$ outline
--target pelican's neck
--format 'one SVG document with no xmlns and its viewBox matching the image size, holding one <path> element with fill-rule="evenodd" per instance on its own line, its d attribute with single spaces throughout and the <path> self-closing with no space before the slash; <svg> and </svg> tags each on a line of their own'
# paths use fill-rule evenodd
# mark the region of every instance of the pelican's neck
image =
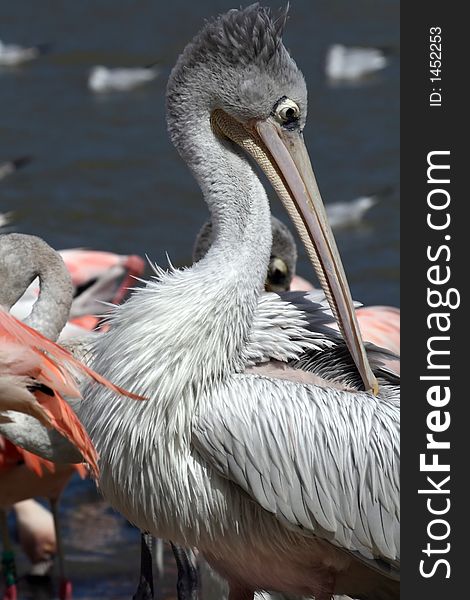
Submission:
<svg viewBox="0 0 470 600">
<path fill-rule="evenodd" d="M 202 265 L 222 265 L 221 274 L 233 267 L 244 274 L 245 286 L 258 291 L 263 287 L 266 274 L 272 240 L 269 205 L 265 191 L 246 156 L 237 145 L 216 135 L 211 128 L 210 119 L 214 106 L 207 87 L 201 87 L 197 69 L 185 69 L 184 54 L 179 60 L 170 77 L 167 94 L 167 113 L 168 129 L 172 142 L 194 175 L 201 189 L 211 214 L 213 230 L 213 245 Z"/>
<path fill-rule="evenodd" d="M 209 127 L 199 129 L 198 143 L 203 152 L 203 160 L 188 162 L 200 186 L 210 211 L 213 230 L 213 243 L 207 255 L 200 263 L 209 268 L 220 264 L 220 281 L 230 275 L 230 270 L 236 270 L 244 282 L 243 289 L 250 289 L 257 296 L 264 285 L 270 254 L 272 239 L 269 204 L 265 191 L 247 158 L 232 142 L 218 139 Z"/>
<path fill-rule="evenodd" d="M 188 384 L 198 387 L 208 381 L 217 382 L 227 373 L 243 370 L 243 357 L 259 295 L 264 285 L 270 255 L 272 238 L 269 205 L 265 190 L 247 159 L 231 142 L 216 137 L 211 128 L 209 109 L 193 95 L 190 103 L 170 103 L 168 113 L 168 127 L 173 142 L 197 180 L 210 211 L 214 234 L 214 243 L 204 259 L 178 275 L 176 280 L 184 279 L 179 290 L 184 286 L 184 301 L 180 300 L 179 319 L 184 325 L 169 342 L 175 347 L 174 353 L 179 356 L 180 348 L 193 348 L 192 362 L 195 366 L 188 369 Z M 171 286 L 167 292 L 169 305 L 171 295 L 175 293 Z M 190 340 L 198 340 L 194 348 Z"/>
<path fill-rule="evenodd" d="M 39 277 L 39 296 L 34 304 L 31 312 L 24 322 L 52 340 L 56 340 L 67 321 L 73 297 L 73 291 L 70 277 L 60 255 L 51 248 L 42 240 L 34 236 L 19 234 L 5 234 L 0 237 L 0 304 L 9 309 L 20 299 L 27 288 L 35 278 Z"/>
<path fill-rule="evenodd" d="M 253 313 L 260 292 L 264 286 L 271 249 L 272 237 L 269 204 L 265 190 L 244 153 L 231 141 L 222 139 L 215 135 L 210 126 L 208 111 L 204 119 L 200 118 L 201 112 L 197 111 L 192 119 L 193 111 L 188 111 L 184 120 L 186 127 L 183 137 L 172 135 L 173 141 L 198 181 L 210 211 L 213 230 L 213 243 L 207 254 L 193 270 L 195 276 L 211 278 L 220 288 L 231 289 L 231 301 L 226 306 L 227 327 L 238 328 L 244 337 L 250 326 Z M 242 303 L 246 306 L 245 323 L 234 323 L 233 316 L 236 312 L 232 309 Z"/>
</svg>

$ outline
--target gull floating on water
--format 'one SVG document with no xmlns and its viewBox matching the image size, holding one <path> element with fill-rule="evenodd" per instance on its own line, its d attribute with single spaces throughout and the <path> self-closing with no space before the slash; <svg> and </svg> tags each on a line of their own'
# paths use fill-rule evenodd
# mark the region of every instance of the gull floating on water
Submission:
<svg viewBox="0 0 470 600">
<path fill-rule="evenodd" d="M 128 91 L 135 88 L 156 78 L 158 74 L 158 70 L 153 67 L 125 68 L 116 68 L 112 69 L 102 66 L 96 66 L 91 70 L 88 82 L 89 88 L 95 92 L 124 91 Z"/>
<path fill-rule="evenodd" d="M 4 227 L 5 226 L 10 222 L 11 214 L 12 213 L 0 213 L 0 228 Z"/>
<path fill-rule="evenodd" d="M 326 205 L 326 211 L 328 218 L 331 227 L 336 228 L 349 227 L 357 225 L 361 222 L 364 215 L 368 210 L 378 202 L 377 198 L 373 196 L 363 196 L 349 202 L 339 202 L 331 203 Z"/>
<path fill-rule="evenodd" d="M 347 47 L 340 44 L 335 44 L 330 47 L 327 53 L 325 68 L 327 76 L 331 80 L 358 80 L 384 68 L 388 62 L 382 50 L 376 48 L 358 47 Z"/>
<path fill-rule="evenodd" d="M 48 51 L 51 46 L 48 44 L 39 44 L 34 46 L 24 47 L 14 44 L 5 44 L 0 39 L 0 66 L 16 66 L 37 58 Z"/>
<path fill-rule="evenodd" d="M 32 159 L 28 156 L 24 156 L 15 159 L 6 161 L 0 162 L 0 180 L 5 178 L 17 170 L 30 163 Z"/>
</svg>

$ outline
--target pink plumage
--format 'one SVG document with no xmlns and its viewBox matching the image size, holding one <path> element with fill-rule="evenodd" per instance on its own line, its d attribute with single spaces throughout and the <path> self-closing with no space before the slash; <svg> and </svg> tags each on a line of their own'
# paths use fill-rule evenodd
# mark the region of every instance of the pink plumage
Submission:
<svg viewBox="0 0 470 600">
<path fill-rule="evenodd" d="M 121 394 L 137 399 L 142 397 L 130 393 L 114 385 L 78 361 L 67 351 L 0 308 L 0 410 L 16 410 L 32 415 L 49 427 L 53 427 L 79 449 L 84 458 L 89 464 L 96 477 L 98 473 L 97 455 L 91 440 L 75 414 L 62 396 L 81 397 L 74 373 L 79 373 Z M 12 393 L 16 386 L 16 393 Z"/>
</svg>

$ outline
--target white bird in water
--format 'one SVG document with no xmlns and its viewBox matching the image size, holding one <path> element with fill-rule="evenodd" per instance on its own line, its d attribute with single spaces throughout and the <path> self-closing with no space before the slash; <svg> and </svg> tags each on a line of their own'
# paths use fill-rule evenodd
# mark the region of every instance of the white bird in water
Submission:
<svg viewBox="0 0 470 600">
<path fill-rule="evenodd" d="M 343 228 L 357 226 L 362 222 L 364 216 L 378 201 L 376 197 L 372 196 L 363 196 L 349 202 L 342 202 L 328 203 L 326 206 L 326 212 L 331 228 Z"/>
<path fill-rule="evenodd" d="M 23 156 L 11 160 L 0 162 L 0 180 L 5 178 L 19 169 L 27 165 L 31 162 L 32 158 L 28 156 Z"/>
<path fill-rule="evenodd" d="M 98 93 L 117 91 L 128 91 L 154 80 L 158 74 L 158 69 L 154 67 L 128 68 L 109 68 L 102 66 L 94 66 L 89 75 L 88 85 L 91 90 Z"/>
<path fill-rule="evenodd" d="M 332 81 L 357 81 L 382 69 L 387 65 L 388 61 L 383 51 L 377 48 L 357 47 L 349 47 L 339 44 L 334 44 L 328 49 L 325 64 L 325 69 L 327 77 Z"/>
<path fill-rule="evenodd" d="M 15 44 L 6 44 L 0 40 L 0 67 L 5 66 L 9 67 L 13 66 L 17 66 L 35 59 L 48 52 L 50 48 L 50 44 L 41 44 L 25 47 Z"/>
<path fill-rule="evenodd" d="M 150 400 L 139 404 L 87 387 L 78 413 L 100 455 L 100 488 L 106 499 L 141 530 L 198 550 L 229 583 L 231 600 L 250 599 L 256 590 L 270 589 L 325 600 L 335 593 L 366 599 L 389 600 L 398 598 L 399 534 L 399 390 L 396 378 L 377 366 L 375 377 L 362 343 L 348 287 L 302 137 L 307 108 L 305 80 L 280 40 L 285 19 L 273 20 L 268 10 L 254 5 L 242 10 L 233 10 L 208 23 L 183 52 L 171 74 L 167 92 L 168 127 L 172 141 L 196 177 L 210 210 L 216 238 L 206 257 L 189 269 L 162 272 L 112 313 L 110 330 L 95 345 L 93 367 Z M 304 299 L 303 305 L 289 304 L 274 293 L 261 296 L 270 256 L 272 238 L 268 199 L 247 155 L 257 160 L 294 220 L 345 337 L 348 351 L 338 335 L 321 328 L 324 307 Z M 285 314 L 290 314 L 300 338 L 293 340 L 285 330 Z M 260 336 L 259 319 L 263 306 L 266 337 Z"/>
<path fill-rule="evenodd" d="M 0 228 L 4 227 L 10 223 L 11 217 L 11 213 L 0 213 Z"/>
</svg>

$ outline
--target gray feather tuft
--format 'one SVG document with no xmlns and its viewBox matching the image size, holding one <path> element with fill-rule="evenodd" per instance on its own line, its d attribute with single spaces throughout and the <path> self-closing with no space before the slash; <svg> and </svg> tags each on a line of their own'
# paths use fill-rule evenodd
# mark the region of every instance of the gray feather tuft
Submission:
<svg viewBox="0 0 470 600">
<path fill-rule="evenodd" d="M 232 65 L 246 64 L 263 63 L 279 60 L 281 56 L 282 34 L 286 23 L 288 7 L 281 11 L 277 18 L 273 18 L 272 11 L 268 8 L 255 3 L 242 10 L 233 9 L 224 14 L 209 21 L 194 40 L 196 45 L 200 42 L 201 48 L 204 52 L 210 52 Z"/>
<path fill-rule="evenodd" d="M 287 97 L 296 102 L 300 109 L 300 126 L 304 126 L 307 110 L 307 93 L 304 78 L 282 42 L 282 33 L 287 19 L 287 8 L 275 19 L 269 9 L 254 4 L 244 9 L 230 11 L 208 22 L 186 47 L 177 62 L 170 76 L 167 91 L 167 106 L 168 128 L 173 142 L 181 153 L 188 145 L 188 138 L 202 134 L 200 128 L 208 124 L 211 112 L 217 108 L 223 110 L 241 122 L 256 118 L 267 118 L 280 98 Z M 192 152 L 184 155 L 186 162 L 194 158 Z M 189 129 L 193 122 L 198 125 L 194 132 Z M 197 158 L 198 163 L 206 158 L 206 153 Z"/>
</svg>

